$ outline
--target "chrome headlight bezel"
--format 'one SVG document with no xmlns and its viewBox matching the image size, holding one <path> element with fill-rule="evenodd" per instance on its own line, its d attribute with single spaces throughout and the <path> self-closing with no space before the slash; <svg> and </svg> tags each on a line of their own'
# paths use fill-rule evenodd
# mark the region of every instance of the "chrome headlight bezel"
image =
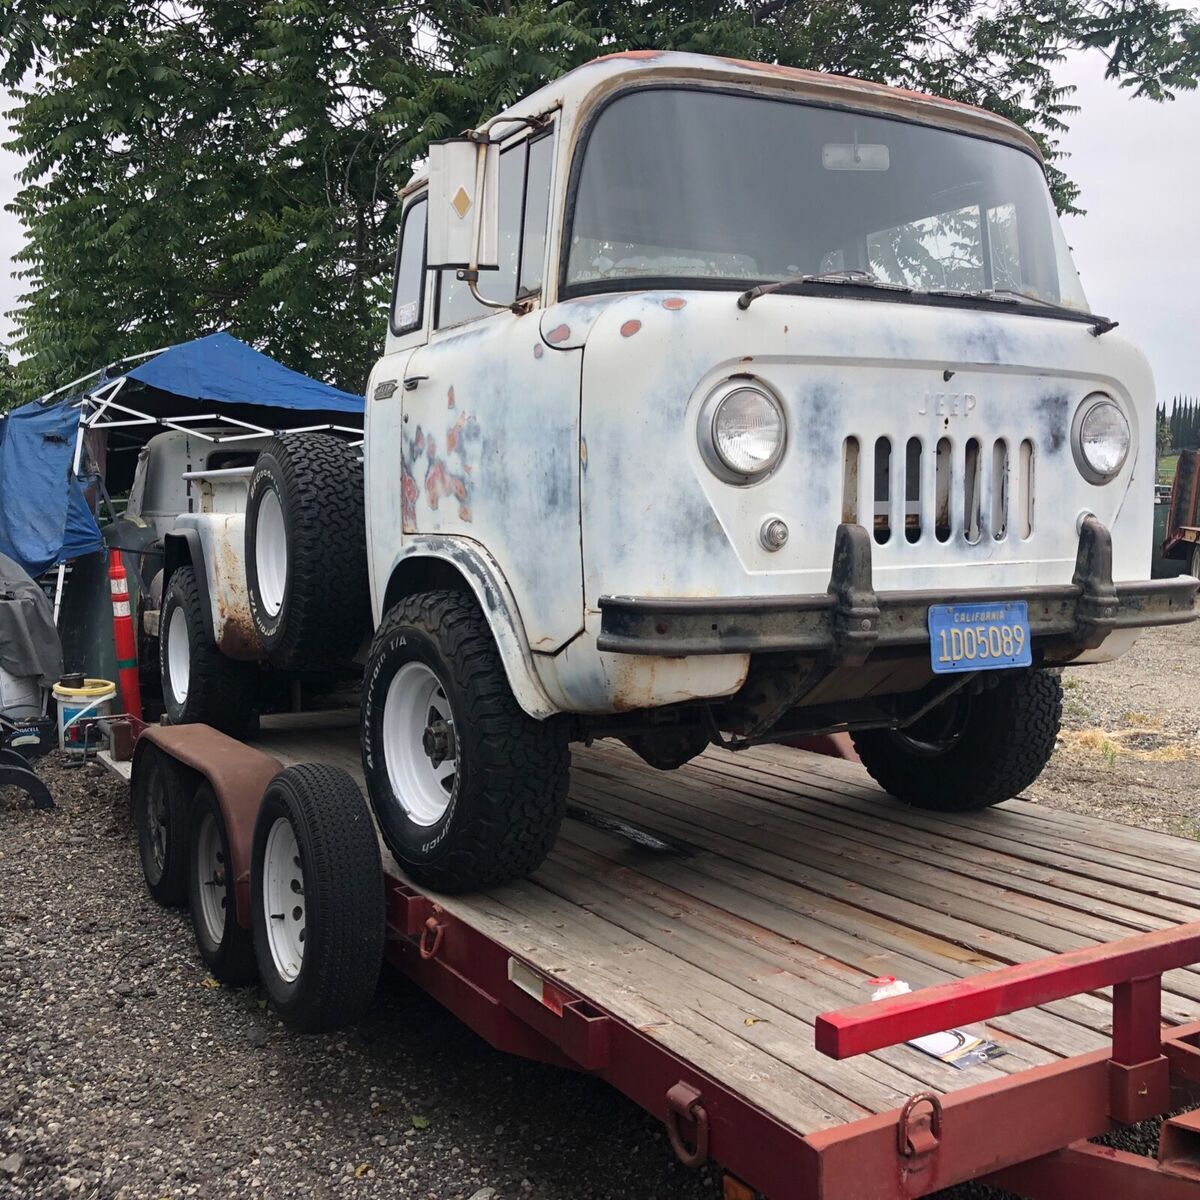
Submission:
<svg viewBox="0 0 1200 1200">
<path fill-rule="evenodd" d="M 787 443 L 787 422 L 783 405 L 772 389 L 758 378 L 746 376 L 727 380 L 709 393 L 701 407 L 698 419 L 698 446 L 706 466 L 719 478 L 736 486 L 750 486 L 763 481 L 775 471 L 783 457 Z M 779 423 L 779 437 L 771 456 L 758 467 L 749 471 L 740 468 L 728 459 L 720 448 L 717 423 L 722 408 L 734 395 L 746 391 L 757 396 L 774 410 Z"/>
<path fill-rule="evenodd" d="M 1128 461 L 1133 445 L 1133 433 L 1130 421 L 1120 404 L 1105 392 L 1095 392 L 1090 394 L 1078 405 L 1072 425 L 1071 436 L 1072 451 L 1077 467 L 1084 479 L 1096 485 L 1108 484 L 1119 475 Z M 1110 409 L 1117 415 L 1124 430 L 1124 446 L 1118 462 L 1110 469 L 1101 469 L 1091 460 L 1085 447 L 1084 437 L 1086 423 L 1104 408 Z"/>
</svg>

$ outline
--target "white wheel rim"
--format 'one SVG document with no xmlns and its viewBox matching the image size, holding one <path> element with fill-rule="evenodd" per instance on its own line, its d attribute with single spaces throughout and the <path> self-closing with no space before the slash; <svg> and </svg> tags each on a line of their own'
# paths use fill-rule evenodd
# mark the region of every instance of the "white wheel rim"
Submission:
<svg viewBox="0 0 1200 1200">
<path fill-rule="evenodd" d="M 268 488 L 262 495 L 257 514 L 255 529 L 255 561 L 260 599 L 269 616 L 277 616 L 282 607 L 287 577 L 288 559 L 286 531 L 280 500 L 274 488 Z"/>
<path fill-rule="evenodd" d="M 385 697 L 382 724 L 383 754 L 392 791 L 406 815 L 417 825 L 428 827 L 437 823 L 446 813 L 453 797 L 457 771 L 457 751 L 452 710 L 437 675 L 422 662 L 405 663 L 391 681 Z"/>
<path fill-rule="evenodd" d="M 175 607 L 171 614 L 167 631 L 167 646 L 168 684 L 175 701 L 181 705 L 187 701 L 190 678 L 190 655 L 189 632 L 185 613 L 182 607 Z"/>
<path fill-rule="evenodd" d="M 281 817 L 274 822 L 269 832 L 265 849 L 262 884 L 268 943 L 276 971 L 285 982 L 292 982 L 297 978 L 302 967 L 306 932 L 306 914 L 303 873 L 296 836 L 289 819 Z"/>
<path fill-rule="evenodd" d="M 218 825 L 214 816 L 209 812 L 203 817 L 197 834 L 194 852 L 197 860 L 197 876 L 200 886 L 200 912 L 207 936 L 213 945 L 220 945 L 224 935 L 227 916 L 227 868 Z"/>
</svg>

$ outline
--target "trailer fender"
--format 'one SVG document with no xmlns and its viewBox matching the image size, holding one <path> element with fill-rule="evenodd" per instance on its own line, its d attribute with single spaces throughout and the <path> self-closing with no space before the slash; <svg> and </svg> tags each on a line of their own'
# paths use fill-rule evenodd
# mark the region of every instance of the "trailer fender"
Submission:
<svg viewBox="0 0 1200 1200">
<path fill-rule="evenodd" d="M 134 779 L 145 759 L 145 748 L 149 743 L 204 778 L 215 794 L 225 824 L 235 881 L 236 915 L 239 926 L 251 928 L 250 873 L 254 827 L 261 799 L 269 783 L 283 768 L 279 760 L 205 725 L 193 724 L 184 726 L 154 726 L 146 728 L 139 738 L 134 753 L 132 772 Z M 185 807 L 190 809 L 194 796 L 185 798 Z"/>
<path fill-rule="evenodd" d="M 501 657 L 509 684 L 518 703 L 525 712 L 537 719 L 545 719 L 559 712 L 541 685 L 516 601 L 497 563 L 480 545 L 466 538 L 447 536 L 415 539 L 407 543 L 393 561 L 379 611 L 374 614 L 376 627 L 386 611 L 405 597 L 422 591 L 465 586 L 471 590 L 487 620 Z"/>
</svg>

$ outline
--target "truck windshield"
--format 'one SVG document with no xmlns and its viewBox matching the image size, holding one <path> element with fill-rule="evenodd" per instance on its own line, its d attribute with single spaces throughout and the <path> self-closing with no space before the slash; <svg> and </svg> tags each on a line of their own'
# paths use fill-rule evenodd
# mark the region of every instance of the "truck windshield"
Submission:
<svg viewBox="0 0 1200 1200">
<path fill-rule="evenodd" d="M 1011 292 L 1085 311 L 1087 305 L 1038 162 L 1015 147 L 939 128 L 797 102 L 691 88 L 654 88 L 625 93 L 601 111 L 586 145 L 576 189 L 565 282 L 567 294 L 657 284 L 743 287 L 804 274 L 856 271 L 920 292 Z"/>
</svg>

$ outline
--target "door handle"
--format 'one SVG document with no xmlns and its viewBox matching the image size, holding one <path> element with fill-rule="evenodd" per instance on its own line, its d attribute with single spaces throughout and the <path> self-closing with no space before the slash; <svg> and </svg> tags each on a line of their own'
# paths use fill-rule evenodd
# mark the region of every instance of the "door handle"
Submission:
<svg viewBox="0 0 1200 1200">
<path fill-rule="evenodd" d="M 428 380 L 429 375 L 413 375 L 405 377 L 403 382 L 404 390 L 409 391 L 415 390 L 420 382 Z"/>
</svg>

